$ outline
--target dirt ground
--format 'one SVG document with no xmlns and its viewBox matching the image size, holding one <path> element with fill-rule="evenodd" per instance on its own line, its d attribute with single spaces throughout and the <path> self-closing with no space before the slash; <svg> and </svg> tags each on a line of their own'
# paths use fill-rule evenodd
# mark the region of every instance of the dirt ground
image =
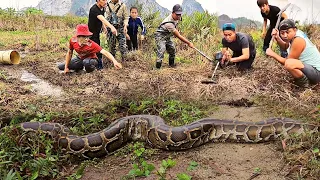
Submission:
<svg viewBox="0 0 320 180">
<path fill-rule="evenodd" d="M 222 119 L 237 119 L 243 121 L 257 121 L 276 116 L 298 116 L 291 113 L 297 107 L 310 114 L 306 118 L 315 122 L 319 119 L 319 111 L 312 111 L 319 103 L 318 95 L 320 91 L 319 85 L 306 89 L 301 89 L 290 83 L 290 79 L 283 69 L 268 59 L 258 57 L 253 71 L 239 73 L 232 68 L 219 69 L 217 73 L 218 77 L 217 84 L 201 84 L 201 80 L 208 78 L 212 71 L 210 63 L 196 62 L 190 64 L 178 63 L 177 68 L 169 68 L 165 62 L 162 70 L 153 70 L 153 58 L 138 51 L 130 56 L 129 61 L 124 63 L 124 69 L 116 70 L 109 64 L 101 71 L 96 71 L 90 74 L 82 73 L 61 74 L 56 68 L 57 62 L 63 61 L 64 53 L 54 57 L 49 54 L 38 54 L 36 58 L 31 54 L 26 53 L 20 66 L 8 66 L 0 65 L 0 69 L 6 78 L 1 79 L 0 88 L 6 90 L 0 100 L 2 111 L 1 117 L 2 123 L 20 113 L 43 112 L 57 112 L 68 114 L 78 110 L 93 111 L 100 107 L 109 100 L 122 98 L 126 99 L 138 99 L 142 97 L 156 98 L 161 97 L 172 97 L 186 101 L 190 100 L 203 102 L 212 107 L 209 113 L 211 117 Z M 167 179 L 174 179 L 179 172 L 186 172 L 195 179 L 250 179 L 256 167 L 261 169 L 261 174 L 251 179 L 276 180 L 286 179 L 289 170 L 283 159 L 279 141 L 260 144 L 220 143 L 209 144 L 183 152 L 172 152 L 158 151 L 149 161 L 157 165 L 161 164 L 161 160 L 172 157 L 178 164 L 167 172 Z M 86 167 L 82 180 L 106 179 L 119 179 L 127 174 L 132 168 L 132 161 L 122 156 L 107 156 L 98 165 Z M 248 107 L 244 105 L 233 106 L 232 102 L 243 99 L 254 103 Z M 189 161 L 196 161 L 200 165 L 194 171 L 186 171 Z M 267 109 L 264 105 L 270 101 L 283 102 L 281 109 L 275 103 L 275 109 L 270 105 Z M 199 56 L 190 50 L 184 53 L 195 59 Z M 269 66 L 275 67 L 271 72 L 265 69 Z M 153 175 L 145 179 L 154 179 L 158 177 Z M 55 120 L 57 122 L 68 123 L 64 120 Z M 44 58 L 48 61 L 40 61 Z"/>
<path fill-rule="evenodd" d="M 253 176 L 255 168 L 261 168 L 261 174 L 253 179 L 268 180 L 279 180 L 286 179 L 285 165 L 282 159 L 282 154 L 279 148 L 279 144 L 272 142 L 273 143 L 257 144 L 216 143 L 208 144 L 201 147 L 183 152 L 172 152 L 160 151 L 148 161 L 156 165 L 160 165 L 161 161 L 170 157 L 176 161 L 178 164 L 167 172 L 167 179 L 175 179 L 176 174 L 184 172 L 193 177 L 192 179 L 198 180 L 207 179 L 225 180 L 242 179 L 248 179 Z M 105 158 L 98 166 L 86 168 L 83 178 L 83 180 L 114 179 L 120 179 L 127 174 L 132 168 L 132 164 L 128 158 L 113 156 Z M 245 107 L 236 108 L 234 107 L 222 106 L 215 112 L 213 112 L 211 116 L 215 118 L 234 119 L 253 121 L 263 120 L 263 117 L 260 109 L 256 107 L 245 108 Z M 187 171 L 187 167 L 191 161 L 196 161 L 199 165 L 194 171 Z M 147 178 L 140 178 L 143 179 L 158 179 L 156 175 L 154 175 Z"/>
</svg>

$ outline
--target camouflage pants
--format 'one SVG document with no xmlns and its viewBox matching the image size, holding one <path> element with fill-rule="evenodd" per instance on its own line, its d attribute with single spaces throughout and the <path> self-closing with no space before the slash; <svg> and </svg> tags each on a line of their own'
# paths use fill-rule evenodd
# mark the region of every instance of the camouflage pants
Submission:
<svg viewBox="0 0 320 180">
<path fill-rule="evenodd" d="M 158 63 L 162 63 L 162 59 L 163 61 L 165 51 L 167 51 L 169 55 L 169 65 L 173 65 L 174 64 L 174 60 L 176 51 L 173 40 L 172 39 L 172 34 L 170 33 L 162 33 L 156 32 L 155 35 L 155 39 L 157 46 L 156 54 L 157 56 L 157 61 Z"/>
<path fill-rule="evenodd" d="M 109 34 L 108 44 L 110 53 L 114 56 L 115 56 L 116 52 L 116 47 L 117 39 L 119 43 L 119 47 L 121 54 L 122 58 L 125 58 L 127 54 L 128 50 L 127 51 L 126 38 L 124 33 L 124 29 L 125 28 L 121 27 L 117 29 L 118 33 L 118 36 L 115 36 L 109 29 L 108 36 Z"/>
</svg>

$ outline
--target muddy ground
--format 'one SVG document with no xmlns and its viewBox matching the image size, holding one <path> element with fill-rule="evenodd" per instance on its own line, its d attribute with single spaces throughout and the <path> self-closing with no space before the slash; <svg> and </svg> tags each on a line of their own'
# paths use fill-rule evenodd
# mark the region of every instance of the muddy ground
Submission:
<svg viewBox="0 0 320 180">
<path fill-rule="evenodd" d="M 246 72 L 238 72 L 232 67 L 217 70 L 217 84 L 202 84 L 201 80 L 208 78 L 212 72 L 212 66 L 192 50 L 181 50 L 177 52 L 182 58 L 195 59 L 190 62 L 178 62 L 176 68 L 169 68 L 166 61 L 161 70 L 153 70 L 154 62 L 154 57 L 139 51 L 131 54 L 121 70 L 116 70 L 107 62 L 103 70 L 88 74 L 83 72 L 78 73 L 62 74 L 56 68 L 57 63 L 63 61 L 64 52 L 55 53 L 55 55 L 45 52 L 23 52 L 22 64 L 13 66 L 0 65 L 0 69 L 2 76 L 0 83 L 1 96 L 0 101 L 2 127 L 14 117 L 47 112 L 59 113 L 66 116 L 61 119 L 54 119 L 51 121 L 68 124 L 68 119 L 76 112 L 81 111 L 95 113 L 103 112 L 106 102 L 117 99 L 138 100 L 146 98 L 171 98 L 182 101 L 199 102 L 206 106 L 210 117 L 222 119 L 235 119 L 243 121 L 258 121 L 273 117 L 289 117 L 315 123 L 320 123 L 319 98 L 320 89 L 319 85 L 304 89 L 295 86 L 286 72 L 271 59 L 261 57 L 257 58 L 252 71 Z M 170 157 L 177 161 L 177 165 L 167 172 L 167 179 L 174 179 L 177 173 L 185 172 L 195 179 L 250 179 L 273 180 L 290 179 L 296 177 L 291 171 L 292 167 L 288 166 L 283 159 L 281 144 L 280 141 L 258 144 L 224 143 L 209 144 L 183 152 L 173 152 L 157 151 L 148 161 L 160 166 L 162 160 Z M 112 155 L 101 159 L 97 164 L 86 167 L 82 179 L 122 179 L 132 168 L 133 161 L 124 156 L 116 156 Z M 191 171 L 186 170 L 190 161 L 196 161 L 199 165 L 195 170 Z M 261 172 L 257 177 L 252 176 L 256 168 L 260 168 Z M 107 117 L 106 122 L 114 121 L 116 117 Z M 143 179 L 153 179 L 158 178 L 155 174 Z M 122 111 L 122 116 L 129 115 L 126 111 Z M 175 119 L 165 119 L 170 123 Z"/>
</svg>

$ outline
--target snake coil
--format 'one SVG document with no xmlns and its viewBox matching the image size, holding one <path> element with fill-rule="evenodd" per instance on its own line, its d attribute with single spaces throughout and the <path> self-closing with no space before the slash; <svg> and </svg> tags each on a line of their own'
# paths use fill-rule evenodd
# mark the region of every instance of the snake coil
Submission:
<svg viewBox="0 0 320 180">
<path fill-rule="evenodd" d="M 173 151 L 184 150 L 197 147 L 208 142 L 230 141 L 252 143 L 264 142 L 276 139 L 281 135 L 286 136 L 293 133 L 300 134 L 304 133 L 308 131 L 313 132 L 320 132 L 320 127 L 315 125 L 303 123 L 287 118 L 275 118 L 257 122 L 245 122 L 229 120 L 223 120 L 208 118 L 201 119 L 190 124 L 178 127 L 173 127 L 166 125 L 163 119 L 158 116 L 148 115 L 134 115 L 118 119 L 105 129 L 99 132 L 83 136 L 74 135 L 68 128 L 60 124 L 56 123 L 27 122 L 19 124 L 23 131 L 41 131 L 51 136 L 58 144 L 60 148 L 68 153 L 76 154 L 80 154 L 88 158 L 99 157 L 104 156 L 122 147 L 131 141 L 142 141 L 147 142 L 151 147 Z"/>
</svg>

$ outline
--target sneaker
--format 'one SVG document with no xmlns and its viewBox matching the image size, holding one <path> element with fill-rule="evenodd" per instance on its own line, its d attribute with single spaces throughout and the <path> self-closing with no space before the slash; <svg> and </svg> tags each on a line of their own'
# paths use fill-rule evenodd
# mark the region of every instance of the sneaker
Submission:
<svg viewBox="0 0 320 180">
<path fill-rule="evenodd" d="M 294 84 L 300 87 L 307 88 L 310 86 L 310 83 L 307 77 L 304 75 L 303 77 L 299 78 L 295 78 L 294 80 Z"/>
</svg>

